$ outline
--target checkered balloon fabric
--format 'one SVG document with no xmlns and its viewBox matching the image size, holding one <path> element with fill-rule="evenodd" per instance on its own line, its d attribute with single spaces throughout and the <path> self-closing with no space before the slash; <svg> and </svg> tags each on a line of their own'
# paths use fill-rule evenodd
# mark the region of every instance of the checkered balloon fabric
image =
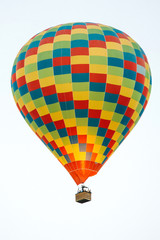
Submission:
<svg viewBox="0 0 160 240">
<path fill-rule="evenodd" d="M 38 34 L 29 40 L 22 48 L 19 52 L 15 60 L 12 72 L 12 90 L 15 101 L 19 110 L 26 121 L 31 128 L 47 147 L 61 163 L 71 175 L 77 184 L 83 183 L 90 176 L 95 175 L 130 132 L 138 121 L 147 105 L 151 89 L 151 75 L 149 65 L 145 54 L 139 45 L 131 38 L 123 32 L 114 28 L 100 24 L 92 23 L 69 23 L 50 28 Z"/>
</svg>

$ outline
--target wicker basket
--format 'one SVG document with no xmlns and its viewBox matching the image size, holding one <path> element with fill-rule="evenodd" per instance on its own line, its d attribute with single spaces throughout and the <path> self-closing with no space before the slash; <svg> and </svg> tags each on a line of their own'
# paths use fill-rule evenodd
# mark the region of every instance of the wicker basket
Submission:
<svg viewBox="0 0 160 240">
<path fill-rule="evenodd" d="M 82 191 L 84 192 L 79 192 L 76 194 L 75 195 L 76 202 L 83 203 L 90 201 L 91 201 L 91 192 L 90 192 Z"/>
</svg>

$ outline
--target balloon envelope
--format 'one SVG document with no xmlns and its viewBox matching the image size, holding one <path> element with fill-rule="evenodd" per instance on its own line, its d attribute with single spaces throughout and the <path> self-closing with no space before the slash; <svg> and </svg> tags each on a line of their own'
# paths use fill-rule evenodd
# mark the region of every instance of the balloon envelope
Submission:
<svg viewBox="0 0 160 240">
<path fill-rule="evenodd" d="M 123 32 L 114 28 L 100 24 L 92 23 L 69 23 L 50 28 L 41 32 L 29 40 L 22 48 L 19 52 L 15 60 L 12 72 L 12 90 L 15 101 L 19 110 L 26 121 L 31 128 L 47 147 L 61 163 L 71 175 L 77 184 L 84 183 L 87 178 L 96 174 L 115 150 L 131 131 L 141 116 L 148 102 L 151 88 L 151 75 L 149 65 L 145 54 L 141 48 L 133 39 Z"/>
</svg>

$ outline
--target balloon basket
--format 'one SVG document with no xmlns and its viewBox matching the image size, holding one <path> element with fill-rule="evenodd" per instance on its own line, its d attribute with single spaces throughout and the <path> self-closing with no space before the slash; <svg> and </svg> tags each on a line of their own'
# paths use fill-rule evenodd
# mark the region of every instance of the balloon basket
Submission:
<svg viewBox="0 0 160 240">
<path fill-rule="evenodd" d="M 86 202 L 91 201 L 91 192 L 87 187 L 83 186 L 82 185 L 81 190 L 77 190 L 79 191 L 75 194 L 75 198 L 76 202 L 81 203 L 81 204 Z"/>
</svg>

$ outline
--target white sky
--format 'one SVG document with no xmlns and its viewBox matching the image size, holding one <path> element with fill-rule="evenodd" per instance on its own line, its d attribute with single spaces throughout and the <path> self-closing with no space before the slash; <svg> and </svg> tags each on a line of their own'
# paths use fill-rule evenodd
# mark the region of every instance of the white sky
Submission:
<svg viewBox="0 0 160 240">
<path fill-rule="evenodd" d="M 1 111 L 0 124 L 0 144 L 1 148 L 0 153 L 0 240 L 49 240 L 53 239 L 60 240 L 68 239 L 119 240 L 160 240 L 160 142 L 159 138 L 160 132 L 160 113 L 159 109 L 160 79 L 160 62 L 159 58 L 160 52 L 160 33 L 159 29 L 160 19 L 160 0 L 136 0 L 132 1 L 126 0 L 108 0 L 89 1 L 85 0 L 77 1 L 70 0 L 64 1 L 47 0 L 43 1 L 25 0 L 1 1 L 0 12 L 1 35 L 0 40 L 0 77 L 1 81 L 0 96 L 0 107 Z M 93 190 L 93 201 L 82 205 L 75 202 L 74 195 L 77 190 L 77 186 L 67 172 L 30 129 L 16 108 L 11 92 L 10 79 L 13 61 L 20 48 L 34 35 L 49 27 L 64 23 L 76 21 L 88 21 L 102 23 L 119 29 L 125 32 L 138 42 L 147 55 L 151 68 L 153 80 L 153 86 L 150 101 L 141 119 L 135 128 L 96 176 L 88 179 L 86 183 Z"/>
</svg>

